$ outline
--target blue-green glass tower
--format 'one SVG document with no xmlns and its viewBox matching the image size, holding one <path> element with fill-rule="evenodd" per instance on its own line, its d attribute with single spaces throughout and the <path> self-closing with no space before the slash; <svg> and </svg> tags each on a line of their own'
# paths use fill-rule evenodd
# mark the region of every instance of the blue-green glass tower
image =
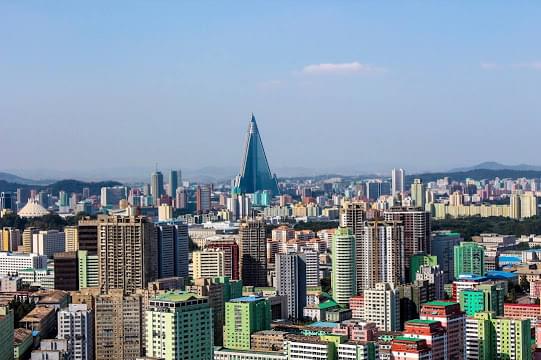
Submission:
<svg viewBox="0 0 541 360">
<path fill-rule="evenodd" d="M 240 174 L 236 177 L 234 186 L 241 193 L 254 193 L 257 191 L 270 190 L 274 196 L 279 194 L 276 177 L 272 175 L 265 153 L 254 115 L 252 113 L 248 129 L 244 150 L 243 160 L 241 165 Z"/>
</svg>

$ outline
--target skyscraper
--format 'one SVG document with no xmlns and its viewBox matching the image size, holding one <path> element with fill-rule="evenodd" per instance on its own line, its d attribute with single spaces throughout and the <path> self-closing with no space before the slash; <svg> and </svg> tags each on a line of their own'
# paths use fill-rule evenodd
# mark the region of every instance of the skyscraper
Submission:
<svg viewBox="0 0 541 360">
<path fill-rule="evenodd" d="M 176 221 L 170 222 L 161 222 L 156 225 L 158 240 L 158 252 L 157 256 L 159 277 L 161 278 L 177 276 L 178 277 L 188 277 L 188 271 L 189 242 L 188 227 L 186 224 Z"/>
<path fill-rule="evenodd" d="M 151 187 L 150 191 L 153 198 L 154 204 L 157 204 L 159 200 L 163 194 L 164 189 L 163 182 L 163 175 L 161 172 L 157 171 L 151 174 Z"/>
<path fill-rule="evenodd" d="M 207 248 L 212 249 L 217 249 L 224 252 L 224 274 L 232 280 L 237 280 L 240 278 L 239 267 L 239 247 L 235 240 L 212 240 L 207 243 Z"/>
<path fill-rule="evenodd" d="M 411 185 L 411 197 L 413 202 L 413 206 L 415 207 L 422 208 L 424 211 L 425 207 L 426 200 L 425 193 L 425 188 L 423 183 L 421 179 L 414 179 L 414 181 Z"/>
<path fill-rule="evenodd" d="M 460 245 L 454 247 L 454 277 L 457 278 L 462 274 L 472 274 L 480 276 L 484 275 L 485 272 L 484 267 L 484 248 L 480 245 L 474 242 L 461 242 Z"/>
<path fill-rule="evenodd" d="M 437 262 L 443 272 L 443 279 L 444 283 L 450 283 L 454 278 L 454 246 L 459 244 L 463 239 L 458 233 L 447 231 L 438 231 L 433 233 L 431 239 L 431 254 L 437 257 Z"/>
<path fill-rule="evenodd" d="M 395 196 L 403 194 L 404 190 L 405 176 L 405 170 L 401 168 L 397 169 L 393 167 L 391 176 L 392 188 L 392 195 Z"/>
<path fill-rule="evenodd" d="M 244 350 L 250 349 L 251 340 L 250 335 L 255 332 L 270 329 L 271 315 L 271 308 L 269 300 L 261 297 L 249 296 L 230 300 L 225 305 L 224 347 L 229 349 Z"/>
<path fill-rule="evenodd" d="M 346 227 L 351 230 L 356 242 L 355 246 L 356 252 L 355 256 L 356 262 L 355 267 L 356 271 L 357 289 L 361 288 L 359 283 L 362 278 L 364 269 L 363 264 L 363 257 L 361 253 L 364 244 L 361 242 L 365 241 L 362 234 L 363 234 L 364 221 L 366 220 L 366 214 L 368 203 L 359 201 L 357 202 L 352 202 L 346 201 L 341 208 L 341 215 L 340 220 L 341 226 Z"/>
<path fill-rule="evenodd" d="M 169 173 L 169 178 L 168 189 L 167 193 L 169 197 L 174 198 L 176 195 L 176 191 L 179 185 L 179 181 L 180 171 L 174 170 L 171 169 Z"/>
<path fill-rule="evenodd" d="M 68 342 L 68 349 L 71 354 L 73 360 L 94 360 L 94 329 L 93 314 L 86 304 L 69 304 L 68 308 L 63 309 L 58 312 L 58 339 L 66 339 Z"/>
<path fill-rule="evenodd" d="M 196 189 L 196 211 L 200 212 L 204 212 L 210 210 L 211 208 L 211 189 L 209 185 L 198 185 Z"/>
<path fill-rule="evenodd" d="M 202 251 L 196 251 L 192 253 L 193 271 L 193 279 L 204 278 L 210 278 L 224 276 L 224 252 L 216 249 L 206 249 Z"/>
<path fill-rule="evenodd" d="M 349 304 L 349 299 L 357 293 L 357 287 L 355 263 L 355 238 L 352 232 L 349 228 L 339 227 L 336 231 L 332 240 L 332 266 L 331 283 L 333 291 L 333 297 L 338 304 L 345 305 Z"/>
<path fill-rule="evenodd" d="M 241 223 L 239 231 L 241 236 L 241 268 L 243 284 L 247 286 L 255 286 L 262 287 L 267 286 L 266 236 L 266 229 L 264 221 L 257 219 L 249 219 Z"/>
<path fill-rule="evenodd" d="M 146 315 L 146 353 L 147 357 L 160 358 L 166 360 L 188 359 L 199 360 L 207 360 L 212 359 L 213 351 L 212 311 L 207 298 L 198 296 L 192 293 L 180 292 L 168 292 L 151 299 Z"/>
<path fill-rule="evenodd" d="M 137 289 L 145 288 L 148 282 L 156 279 L 158 275 L 156 230 L 153 224 L 148 222 L 144 217 L 109 216 L 103 215 L 98 217 L 98 236 L 100 287 L 105 293 L 110 289 L 122 289 L 127 293 L 133 293 Z"/>
<path fill-rule="evenodd" d="M 277 183 L 276 177 L 272 175 L 263 146 L 254 115 L 252 113 L 244 146 L 244 152 L 239 175 L 235 179 L 234 185 L 240 193 L 254 193 L 259 190 L 267 190 L 271 191 L 273 195 L 279 195 L 279 191 Z"/>
<path fill-rule="evenodd" d="M 398 331 L 400 328 L 400 299 L 399 290 L 389 283 L 377 283 L 374 288 L 368 289 L 364 291 L 364 312 L 366 321 L 376 323 L 380 331 Z"/>
<path fill-rule="evenodd" d="M 292 253 L 286 254 L 276 254 L 276 286 L 278 295 L 286 295 L 287 299 L 288 317 L 295 319 L 301 319 L 303 314 L 303 309 L 306 304 L 306 259 L 302 254 Z"/>
<path fill-rule="evenodd" d="M 448 353 L 449 359 L 464 359 L 464 340 L 466 328 L 465 327 L 465 314 L 460 310 L 460 306 L 458 303 L 445 301 L 433 301 L 425 303 L 421 306 L 420 319 L 423 320 L 435 320 L 440 322 L 447 332 L 448 342 Z"/>
</svg>

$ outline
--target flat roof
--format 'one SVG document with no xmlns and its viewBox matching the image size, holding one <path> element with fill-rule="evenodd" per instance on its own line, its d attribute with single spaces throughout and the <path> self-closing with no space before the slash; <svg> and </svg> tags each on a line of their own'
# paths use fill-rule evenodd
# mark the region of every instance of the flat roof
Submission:
<svg viewBox="0 0 541 360">
<path fill-rule="evenodd" d="M 327 322 L 319 321 L 317 322 L 313 322 L 315 323 L 308 324 L 308 326 L 319 327 L 328 327 L 332 328 L 337 327 L 340 325 L 337 323 L 331 322 Z"/>
<path fill-rule="evenodd" d="M 265 298 L 257 296 L 243 296 L 245 297 L 234 298 L 236 299 L 232 299 L 228 302 L 254 302 L 262 300 L 265 300 Z"/>
<path fill-rule="evenodd" d="M 176 291 L 172 291 L 161 294 L 160 294 L 150 300 L 155 301 L 160 301 L 177 302 L 181 302 L 190 300 L 197 299 L 200 297 L 195 294 L 190 292 Z"/>
<path fill-rule="evenodd" d="M 439 322 L 440 321 L 432 320 L 425 320 L 417 319 L 414 319 L 406 321 L 406 323 L 423 324 L 431 324 Z"/>
<path fill-rule="evenodd" d="M 449 306 L 458 304 L 457 302 L 449 301 L 431 301 L 423 304 L 421 305 L 436 306 Z"/>
</svg>

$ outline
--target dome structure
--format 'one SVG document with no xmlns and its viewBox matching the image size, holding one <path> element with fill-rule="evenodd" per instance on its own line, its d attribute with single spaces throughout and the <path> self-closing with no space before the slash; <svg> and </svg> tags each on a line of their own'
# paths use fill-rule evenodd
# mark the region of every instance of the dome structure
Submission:
<svg viewBox="0 0 541 360">
<path fill-rule="evenodd" d="M 26 218 L 39 217 L 50 214 L 48 210 L 47 210 L 42 206 L 35 200 L 29 200 L 27 204 L 18 212 L 18 216 L 21 217 Z"/>
</svg>

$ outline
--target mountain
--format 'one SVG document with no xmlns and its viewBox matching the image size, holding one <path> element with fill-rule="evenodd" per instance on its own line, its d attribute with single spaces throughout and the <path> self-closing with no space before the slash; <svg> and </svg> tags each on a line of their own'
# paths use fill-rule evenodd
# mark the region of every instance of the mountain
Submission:
<svg viewBox="0 0 541 360">
<path fill-rule="evenodd" d="M 30 185 L 45 185 L 54 182 L 54 180 L 34 180 L 21 177 L 10 173 L 4 172 L 0 172 L 0 180 L 3 181 L 11 183 L 23 184 Z"/>
<path fill-rule="evenodd" d="M 524 164 L 512 165 L 507 165 L 491 161 L 487 161 L 489 162 L 484 162 L 477 165 L 462 168 L 458 168 L 449 170 L 450 173 L 460 172 L 464 172 L 483 169 L 488 170 L 504 170 L 527 171 L 541 171 L 541 166 L 537 166 Z"/>
<path fill-rule="evenodd" d="M 100 194 L 101 188 L 106 187 L 121 185 L 121 183 L 113 181 L 86 182 L 75 180 L 70 180 L 68 179 L 55 182 L 45 185 L 21 184 L 8 182 L 4 180 L 0 180 L 0 192 L 16 192 L 19 188 L 27 191 L 34 190 L 40 191 L 43 190 L 47 190 L 55 195 L 61 190 L 65 190 L 68 194 L 75 193 L 81 193 L 84 187 L 89 187 L 91 196 Z"/>
<path fill-rule="evenodd" d="M 541 170 L 521 170 L 501 169 L 497 170 L 485 169 L 472 169 L 474 170 L 462 171 L 443 172 L 433 173 L 415 174 L 406 176 L 406 183 L 411 184 L 414 179 L 420 178 L 425 183 L 448 177 L 452 181 L 463 181 L 468 178 L 477 180 L 488 179 L 493 179 L 497 177 L 501 179 L 507 178 L 511 179 L 524 178 L 530 179 L 537 178 L 541 178 Z"/>
</svg>

